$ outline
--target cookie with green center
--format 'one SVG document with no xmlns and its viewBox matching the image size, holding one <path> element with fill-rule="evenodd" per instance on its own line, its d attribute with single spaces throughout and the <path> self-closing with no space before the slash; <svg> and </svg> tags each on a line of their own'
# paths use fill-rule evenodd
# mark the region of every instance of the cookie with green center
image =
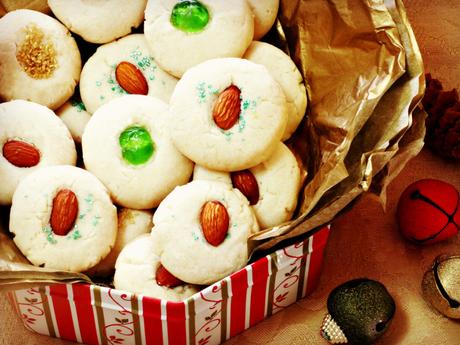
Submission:
<svg viewBox="0 0 460 345">
<path fill-rule="evenodd" d="M 81 57 L 75 41 L 70 35 L 66 27 L 55 19 L 40 12 L 25 9 L 9 12 L 0 19 L 0 100 L 8 101 L 15 99 L 22 99 L 32 101 L 48 107 L 54 110 L 61 106 L 73 93 L 80 76 L 81 68 Z"/>
<path fill-rule="evenodd" d="M 168 125 L 170 114 L 167 104 L 153 97 L 138 95 L 128 95 L 115 99 L 102 106 L 93 114 L 84 131 L 82 141 L 83 158 L 86 168 L 97 176 L 108 188 L 115 202 L 121 206 L 138 209 L 146 209 L 156 207 L 164 197 L 178 185 L 185 184 L 191 175 L 193 167 L 193 163 L 180 153 L 174 146 L 170 138 Z"/>
<path fill-rule="evenodd" d="M 10 215 L 10 231 L 15 234 L 14 241 L 23 254 L 35 265 L 54 269 L 81 272 L 95 265 L 108 254 L 114 244 L 117 231 L 117 215 L 116 210 L 104 185 L 93 175 L 85 170 L 70 166 L 55 166 L 38 169 L 22 180 L 15 192 Z"/>
<path fill-rule="evenodd" d="M 138 27 L 142 21 L 147 0 L 129 0 L 131 1 L 119 0 L 89 1 L 84 0 L 49 0 L 48 4 L 56 17 L 73 32 L 79 35 L 88 42 L 95 43 L 106 43 L 130 33 L 132 29 Z"/>
<path fill-rule="evenodd" d="M 254 20 L 250 9 L 245 0 L 234 0 L 230 1 L 224 0 L 152 0 L 147 3 L 145 14 L 144 32 L 152 54 L 161 67 L 176 77 L 181 77 L 185 71 L 191 67 L 209 59 L 221 57 L 241 57 L 253 39 L 254 25 Z"/>
<path fill-rule="evenodd" d="M 143 34 L 132 34 L 114 42 L 100 46 L 84 65 L 81 76 L 80 89 L 82 100 L 89 113 L 93 113 L 102 105 L 113 99 L 129 94 L 142 94 L 157 97 L 167 104 L 178 80 L 159 67 L 148 50 L 147 43 Z"/>
</svg>

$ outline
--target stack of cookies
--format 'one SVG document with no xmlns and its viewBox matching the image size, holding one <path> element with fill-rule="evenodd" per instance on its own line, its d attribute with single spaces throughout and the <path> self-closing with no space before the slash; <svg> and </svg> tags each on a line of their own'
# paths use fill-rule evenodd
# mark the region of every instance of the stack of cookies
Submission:
<svg viewBox="0 0 460 345">
<path fill-rule="evenodd" d="M 208 285 L 242 268 L 248 261 L 248 238 L 262 229 L 273 227 L 291 219 L 296 208 L 301 182 L 301 172 L 295 156 L 284 142 L 293 134 L 304 116 L 307 100 L 302 76 L 288 55 L 270 44 L 258 41 L 273 26 L 280 1 L 230 0 L 152 0 L 88 2 L 83 0 L 48 0 L 53 16 L 25 9 L 10 12 L 0 19 L 0 97 L 4 102 L 0 104 L 0 205 L 11 205 L 10 230 L 18 247 L 33 265 L 62 270 L 84 272 L 93 277 L 114 275 L 115 288 L 164 299 L 181 300 L 197 292 L 202 285 Z M 100 45 L 83 64 L 80 51 L 90 43 Z M 130 33 L 144 21 L 143 32 Z M 78 46 L 69 30 L 78 37 Z"/>
</svg>

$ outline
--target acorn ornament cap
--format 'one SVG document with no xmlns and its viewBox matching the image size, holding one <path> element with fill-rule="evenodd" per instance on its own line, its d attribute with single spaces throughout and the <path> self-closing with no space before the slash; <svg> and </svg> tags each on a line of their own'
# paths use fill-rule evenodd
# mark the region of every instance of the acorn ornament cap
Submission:
<svg viewBox="0 0 460 345">
<path fill-rule="evenodd" d="M 425 300 L 441 313 L 449 318 L 460 319 L 460 255 L 454 255 L 450 256 L 446 255 L 441 255 L 436 258 L 433 263 L 432 266 L 425 274 L 422 281 L 422 289 Z"/>
<path fill-rule="evenodd" d="M 384 285 L 376 281 L 363 278 L 349 281 L 335 288 L 330 294 L 327 301 L 327 305 L 329 314 L 324 319 L 321 330 L 321 334 L 330 344 L 349 344 L 364 345 L 371 344 L 386 331 L 395 313 L 395 303 L 392 297 L 388 292 Z"/>
<path fill-rule="evenodd" d="M 455 236 L 460 229 L 460 194 L 454 186 L 448 183 L 439 180 L 431 179 L 423 179 L 413 183 L 406 188 L 400 197 L 397 208 L 397 220 L 399 229 L 403 236 L 412 241 L 418 244 L 427 244 L 439 242 Z"/>
</svg>

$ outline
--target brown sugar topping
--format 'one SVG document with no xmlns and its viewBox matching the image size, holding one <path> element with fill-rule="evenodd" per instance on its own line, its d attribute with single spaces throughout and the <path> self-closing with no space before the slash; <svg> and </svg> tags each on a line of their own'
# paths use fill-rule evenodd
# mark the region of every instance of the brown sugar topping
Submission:
<svg viewBox="0 0 460 345">
<path fill-rule="evenodd" d="M 24 71 L 31 77 L 35 79 L 44 79 L 49 78 L 57 67 L 56 51 L 53 44 L 50 39 L 46 38 L 45 34 L 36 24 L 30 24 L 24 28 L 25 37 L 18 46 L 16 54 L 16 59 Z"/>
</svg>

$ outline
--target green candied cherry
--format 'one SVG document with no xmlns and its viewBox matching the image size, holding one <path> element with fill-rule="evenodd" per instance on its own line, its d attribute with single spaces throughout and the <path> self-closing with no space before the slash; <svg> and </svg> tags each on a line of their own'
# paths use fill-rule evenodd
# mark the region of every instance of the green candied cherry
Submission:
<svg viewBox="0 0 460 345">
<path fill-rule="evenodd" d="M 139 165 L 145 163 L 150 159 L 153 154 L 154 150 L 154 143 L 149 133 L 145 128 L 138 126 L 133 126 L 127 128 L 121 133 L 119 138 L 119 142 L 122 152 L 122 157 L 129 163 L 133 165 Z"/>
<path fill-rule="evenodd" d="M 182 0 L 177 3 L 172 10 L 170 20 L 173 26 L 182 31 L 192 33 L 201 31 L 205 28 L 209 21 L 209 13 L 205 5 L 198 1 L 194 0 Z"/>
</svg>

